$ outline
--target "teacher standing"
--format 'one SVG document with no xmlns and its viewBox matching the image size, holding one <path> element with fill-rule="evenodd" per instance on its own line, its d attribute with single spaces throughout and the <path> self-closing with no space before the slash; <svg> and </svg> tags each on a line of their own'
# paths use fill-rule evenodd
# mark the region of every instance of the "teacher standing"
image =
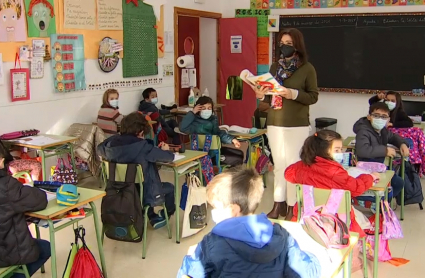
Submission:
<svg viewBox="0 0 425 278">
<path fill-rule="evenodd" d="M 318 91 L 316 71 L 312 64 L 308 63 L 308 58 L 302 33 L 298 29 L 290 28 L 282 31 L 278 36 L 280 47 L 280 56 L 276 62 L 271 65 L 270 72 L 281 85 L 282 92 L 277 96 L 266 95 L 269 89 L 262 87 L 253 87 L 258 99 L 271 104 L 267 118 L 267 132 L 270 146 L 274 161 L 274 205 L 272 210 L 267 216 L 273 219 L 277 219 L 279 215 L 291 219 L 293 215 L 293 207 L 296 202 L 296 192 L 295 185 L 285 181 L 284 174 L 286 167 L 300 160 L 299 155 L 300 151 L 305 139 L 309 136 L 310 127 L 309 116 L 309 106 L 318 102 Z"/>
</svg>

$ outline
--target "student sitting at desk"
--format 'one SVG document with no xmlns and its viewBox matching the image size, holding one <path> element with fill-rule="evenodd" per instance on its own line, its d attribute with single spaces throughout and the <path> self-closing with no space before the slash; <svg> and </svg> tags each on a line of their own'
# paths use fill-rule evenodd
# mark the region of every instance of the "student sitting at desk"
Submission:
<svg viewBox="0 0 425 278">
<path fill-rule="evenodd" d="M 385 102 L 390 110 L 390 120 L 388 123 L 387 127 L 402 128 L 408 128 L 413 127 L 413 122 L 408 116 L 404 110 L 401 96 L 398 92 L 392 91 L 388 91 L 386 94 L 380 93 L 373 97 L 369 99 L 369 104 L 372 105 L 378 102 Z"/>
<path fill-rule="evenodd" d="M 0 268 L 17 265 L 26 265 L 31 276 L 50 258 L 50 242 L 43 240 L 35 239 L 32 237 L 25 220 L 25 212 L 31 212 L 45 209 L 48 203 L 46 193 L 36 188 L 29 186 L 25 186 L 9 175 L 6 170 L 9 162 L 13 159 L 7 149 L 0 145 L 0 208 L 1 212 L 0 217 Z M 26 277 L 22 274 L 15 274 L 11 277 L 16 278 Z"/>
<path fill-rule="evenodd" d="M 175 119 L 170 119 L 166 121 L 163 117 L 165 115 L 169 115 L 173 112 L 177 111 L 177 109 L 168 110 L 164 109 L 157 109 L 158 98 L 157 91 L 152 88 L 148 88 L 143 91 L 142 96 L 143 94 L 143 99 L 140 103 L 138 111 L 146 115 L 149 115 L 153 121 L 158 121 L 161 125 L 162 129 L 167 133 L 168 137 L 172 138 L 172 143 L 176 145 L 181 145 L 180 136 L 173 130 L 179 125 Z"/>
<path fill-rule="evenodd" d="M 117 134 L 119 130 L 118 127 L 121 122 L 123 118 L 119 111 L 119 92 L 115 89 L 109 89 L 104 92 L 103 98 L 103 102 L 101 108 L 98 113 L 98 120 L 97 118 L 98 127 L 102 129 L 107 137 Z"/>
<path fill-rule="evenodd" d="M 381 102 L 378 102 L 370 106 L 369 111 L 369 115 L 358 120 L 354 125 L 353 130 L 356 135 L 355 151 L 358 161 L 368 161 L 384 163 L 386 157 L 395 157 L 396 153 L 395 149 L 386 145 L 390 144 L 400 149 L 401 154 L 405 157 L 409 157 L 409 149 L 406 142 L 398 135 L 393 133 L 386 128 L 388 122 L 390 118 L 390 110 L 386 104 Z M 391 185 L 393 189 L 393 197 L 398 196 L 404 186 L 404 182 L 401 177 L 394 175 L 391 181 Z"/>
<path fill-rule="evenodd" d="M 174 187 L 171 183 L 161 182 L 156 162 L 172 162 L 174 158 L 174 154 L 170 152 L 168 144 L 162 144 L 161 148 L 155 147 L 152 140 L 144 139 L 144 135 L 150 133 L 150 127 L 144 116 L 137 112 L 125 116 L 121 123 L 121 135 L 116 135 L 109 138 L 102 143 L 97 147 L 98 151 L 102 157 L 109 161 L 118 163 L 129 164 L 139 164 L 142 166 L 144 178 L 143 186 L 144 190 L 144 205 L 149 204 L 150 206 L 148 213 L 151 225 L 156 229 L 160 228 L 166 225 L 165 213 L 162 209 L 157 215 L 152 207 L 161 206 L 165 202 L 169 218 L 175 212 L 174 193 Z"/>
<path fill-rule="evenodd" d="M 179 278 L 187 276 L 194 277 L 229 277 L 306 278 L 320 278 L 321 268 L 318 259 L 312 254 L 302 251 L 296 241 L 283 227 L 268 220 L 265 214 L 256 215 L 255 212 L 262 198 L 264 186 L 261 178 L 254 169 L 236 167 L 214 177 L 207 187 L 207 198 L 209 203 L 213 208 L 211 212 L 212 218 L 216 225 L 203 239 L 197 246 L 190 248 L 189 253 L 184 259 L 177 276 Z"/>
</svg>

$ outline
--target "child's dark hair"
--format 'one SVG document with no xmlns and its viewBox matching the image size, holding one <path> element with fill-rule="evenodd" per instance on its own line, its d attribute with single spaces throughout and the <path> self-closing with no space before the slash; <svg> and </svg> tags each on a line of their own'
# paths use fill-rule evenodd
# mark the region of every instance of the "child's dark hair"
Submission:
<svg viewBox="0 0 425 278">
<path fill-rule="evenodd" d="M 3 164 L 7 165 L 9 162 L 13 161 L 13 156 L 10 154 L 9 149 L 0 139 L 0 159 L 4 158 L 5 159 L 5 163 Z"/>
<path fill-rule="evenodd" d="M 300 156 L 303 163 L 307 165 L 311 165 L 315 163 L 316 156 L 318 156 L 329 160 L 333 160 L 329 152 L 332 146 L 334 140 L 343 140 L 340 134 L 334 131 L 330 130 L 321 130 L 306 139 L 303 146 L 301 150 Z"/>
<path fill-rule="evenodd" d="M 156 92 L 157 91 L 153 88 L 148 88 L 144 90 L 142 94 L 142 95 L 145 100 L 150 98 L 150 96 L 152 92 Z"/>
<path fill-rule="evenodd" d="M 214 111 L 214 103 L 212 99 L 210 97 L 206 96 L 202 96 L 196 101 L 195 106 L 198 105 L 200 105 L 211 104 L 213 113 Z"/>
<path fill-rule="evenodd" d="M 401 95 L 400 94 L 400 93 L 393 91 L 388 91 L 386 94 L 386 96 L 390 95 L 394 95 L 396 99 L 396 104 L 395 108 L 391 111 L 390 112 L 391 118 L 391 122 L 395 122 L 395 119 L 398 113 L 398 111 L 404 111 L 404 109 Z"/>
<path fill-rule="evenodd" d="M 137 112 L 133 112 L 122 119 L 121 124 L 120 133 L 124 135 L 139 135 L 142 131 L 144 135 L 148 134 L 150 132 L 151 128 L 148 122 L 145 117 L 141 114 Z"/>
<path fill-rule="evenodd" d="M 384 112 L 388 113 L 389 116 L 390 112 L 390 111 L 387 105 L 388 104 L 386 104 L 382 102 L 378 102 L 373 104 L 372 104 L 369 109 L 369 115 L 370 115 L 374 112 L 378 110 L 384 111 Z"/>
<path fill-rule="evenodd" d="M 105 91 L 103 95 L 103 106 L 110 106 L 108 99 L 111 94 L 117 94 L 119 98 L 119 92 L 115 89 L 109 89 Z"/>
</svg>

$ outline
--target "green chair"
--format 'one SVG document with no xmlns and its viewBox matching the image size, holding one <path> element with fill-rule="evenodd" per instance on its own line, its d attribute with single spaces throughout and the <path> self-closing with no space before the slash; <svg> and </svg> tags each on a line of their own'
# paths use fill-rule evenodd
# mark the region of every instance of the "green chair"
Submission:
<svg viewBox="0 0 425 278">
<path fill-rule="evenodd" d="M 146 257 L 146 244 L 147 240 L 148 220 L 148 216 L 147 214 L 150 207 L 149 205 L 143 206 L 143 182 L 144 180 L 143 175 L 143 171 L 141 165 L 137 165 L 137 171 L 135 183 L 140 184 L 140 199 L 142 203 L 142 207 L 144 208 L 144 220 L 143 243 L 143 247 L 142 258 L 145 259 Z M 124 182 L 126 174 L 127 168 L 127 164 L 116 164 L 116 169 L 115 180 L 117 181 Z M 102 177 L 106 179 L 105 185 L 109 176 L 109 161 L 102 161 L 102 173 L 103 171 Z M 163 206 L 168 234 L 169 239 L 173 238 L 172 237 L 168 217 L 168 213 L 164 202 Z M 102 234 L 102 241 L 103 243 L 105 233 L 103 229 Z"/>
<path fill-rule="evenodd" d="M 17 179 L 22 178 L 26 179 L 26 181 L 27 179 L 32 186 L 33 182 L 33 181 L 29 171 L 20 171 L 22 172 L 18 172 L 12 175 L 13 177 Z"/>
<path fill-rule="evenodd" d="M 346 221 L 347 227 L 350 227 L 351 221 L 350 215 L 351 209 L 351 194 L 349 191 L 345 191 L 344 198 L 342 198 L 338 211 L 338 213 L 346 215 Z M 332 190 L 314 188 L 313 194 L 314 198 L 315 206 L 318 206 L 326 204 L 328 200 Z M 297 218 L 299 222 L 302 215 L 302 210 L 304 206 L 303 201 L 303 192 L 302 185 L 296 185 L 297 200 L 298 206 L 298 213 Z M 367 261 L 366 252 L 363 252 L 363 265 L 364 277 L 366 278 L 368 277 L 367 266 Z M 366 238 L 361 238 L 363 250 L 366 250 Z M 344 277 L 351 277 L 351 273 L 347 273 L 348 268 L 344 267 Z M 350 258 L 348 264 L 352 264 L 352 254 L 350 254 Z M 343 263 L 347 265 L 347 262 Z"/>
<path fill-rule="evenodd" d="M 0 278 L 8 278 L 12 276 L 12 275 L 16 273 L 25 274 L 23 275 L 27 278 L 29 278 L 32 276 L 30 276 L 27 268 L 26 265 L 16 265 L 18 266 L 13 266 L 2 268 L 0 268 Z"/>
</svg>

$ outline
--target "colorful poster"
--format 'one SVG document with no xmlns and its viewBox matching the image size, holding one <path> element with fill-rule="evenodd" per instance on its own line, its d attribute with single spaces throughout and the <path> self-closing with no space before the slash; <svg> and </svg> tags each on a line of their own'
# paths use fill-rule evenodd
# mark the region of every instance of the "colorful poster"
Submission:
<svg viewBox="0 0 425 278">
<path fill-rule="evenodd" d="M 28 34 L 29 37 L 48 37 L 52 34 L 56 34 L 56 25 L 55 18 L 56 20 L 54 5 L 54 0 L 25 0 L 25 7 L 27 16 Z"/>
<path fill-rule="evenodd" d="M 94 30 L 96 27 L 96 5 L 95 0 L 65 0 L 64 3 L 63 13 L 64 17 L 63 22 L 64 20 L 64 29 L 87 29 Z"/>
<path fill-rule="evenodd" d="M 265 10 L 272 9 L 283 9 L 316 8 L 320 8 L 357 7 L 366 7 L 389 6 L 419 5 L 425 5 L 425 0 L 250 0 L 250 8 L 254 10 L 257 9 L 261 9 Z"/>
<path fill-rule="evenodd" d="M 86 88 L 84 65 L 84 44 L 82 35 L 64 34 L 53 34 L 51 37 L 51 44 L 52 66 L 55 91 L 58 92 L 69 92 L 82 90 Z"/>
<path fill-rule="evenodd" d="M 27 40 L 26 29 L 25 14 L 23 11 L 23 0 L 0 0 L 0 42 L 23 42 Z"/>
</svg>

